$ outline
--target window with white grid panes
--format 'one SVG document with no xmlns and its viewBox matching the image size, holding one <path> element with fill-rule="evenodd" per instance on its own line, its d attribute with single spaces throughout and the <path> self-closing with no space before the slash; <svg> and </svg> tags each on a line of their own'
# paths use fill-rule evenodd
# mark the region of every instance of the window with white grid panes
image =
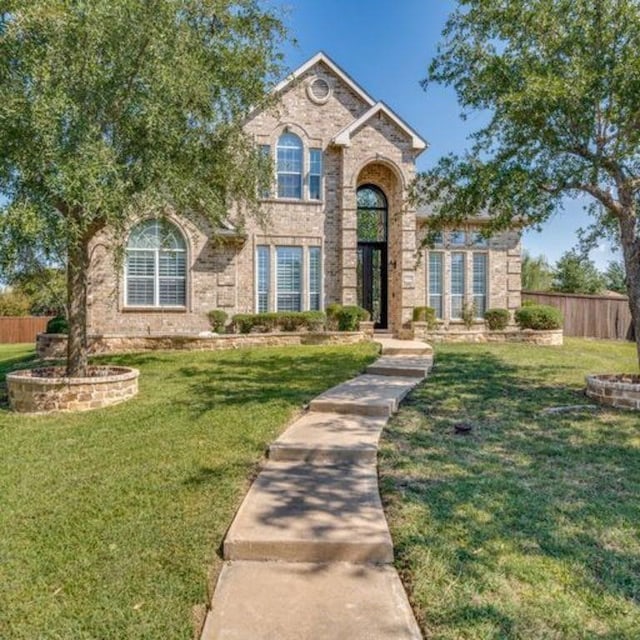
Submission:
<svg viewBox="0 0 640 640">
<path fill-rule="evenodd" d="M 277 246 L 276 251 L 276 311 L 300 311 L 302 307 L 301 303 L 302 297 L 302 247 L 291 247 Z"/>
<path fill-rule="evenodd" d="M 483 318 L 486 310 L 487 292 L 487 260 L 488 258 L 486 253 L 473 253 L 473 299 L 476 318 Z"/>
<path fill-rule="evenodd" d="M 312 200 L 322 200 L 322 150 L 313 148 L 309 150 L 309 181 L 308 185 L 309 193 L 309 198 Z"/>
<path fill-rule="evenodd" d="M 428 306 L 432 307 L 435 311 L 436 318 L 443 319 L 443 285 L 444 281 L 443 276 L 443 262 L 444 254 L 439 252 L 429 252 L 428 259 Z"/>
<path fill-rule="evenodd" d="M 308 277 L 309 287 L 309 310 L 316 311 L 321 309 L 321 251 L 320 247 L 309 247 L 308 252 L 309 278 Z"/>
<path fill-rule="evenodd" d="M 465 290 L 465 278 L 466 254 L 462 252 L 451 252 L 451 271 L 450 294 L 450 315 L 451 319 L 461 319 L 464 302 Z"/>
<path fill-rule="evenodd" d="M 277 171 L 278 193 L 278 198 L 289 198 L 302 199 L 303 157 L 303 145 L 301 139 L 296 135 L 292 133 L 285 133 L 280 136 L 277 145 Z"/>
<path fill-rule="evenodd" d="M 125 302 L 126 306 L 147 307 L 186 307 L 186 243 L 181 233 L 175 225 L 163 220 L 149 220 L 139 224 L 131 231 L 125 254 Z"/>
<path fill-rule="evenodd" d="M 258 313 L 268 312 L 269 302 L 270 276 L 270 250 L 269 246 L 261 245 L 256 247 L 257 269 L 257 280 L 256 287 L 257 293 L 256 308 Z"/>
</svg>

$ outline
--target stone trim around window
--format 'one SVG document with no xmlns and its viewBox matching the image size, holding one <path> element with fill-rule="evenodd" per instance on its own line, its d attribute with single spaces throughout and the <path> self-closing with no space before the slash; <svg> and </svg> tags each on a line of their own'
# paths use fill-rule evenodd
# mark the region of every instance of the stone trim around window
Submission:
<svg viewBox="0 0 640 640">
<path fill-rule="evenodd" d="M 490 275 L 491 263 L 491 254 L 489 250 L 480 250 L 469 247 L 456 247 L 451 249 L 438 248 L 434 249 L 425 249 L 425 263 L 424 276 L 425 296 L 426 304 L 436 309 L 437 319 L 445 325 L 462 323 L 461 313 L 454 316 L 452 304 L 456 303 L 456 308 L 461 309 L 460 300 L 454 300 L 454 296 L 461 296 L 461 305 L 473 303 L 476 297 L 483 295 L 485 303 L 483 311 L 490 307 L 491 293 Z M 452 263 L 454 254 L 463 256 L 463 282 L 462 293 L 453 293 Z M 484 295 L 474 286 L 474 272 L 475 256 L 485 256 Z M 432 267 L 440 269 L 440 275 L 432 277 Z M 477 315 L 476 321 L 481 322 L 484 315 Z"/>
<path fill-rule="evenodd" d="M 257 238 L 254 247 L 254 310 L 258 312 L 323 310 L 324 300 L 324 249 L 320 239 L 304 238 Z M 280 286 L 285 281 L 287 286 Z"/>
</svg>

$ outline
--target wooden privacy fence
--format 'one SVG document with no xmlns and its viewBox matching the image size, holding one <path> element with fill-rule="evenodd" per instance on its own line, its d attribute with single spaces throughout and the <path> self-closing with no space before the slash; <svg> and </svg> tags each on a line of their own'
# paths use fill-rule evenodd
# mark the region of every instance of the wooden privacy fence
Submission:
<svg viewBox="0 0 640 640">
<path fill-rule="evenodd" d="M 523 301 L 529 300 L 536 303 L 549 305 L 558 308 L 564 317 L 564 334 L 569 336 L 624 340 L 632 339 L 632 329 L 631 316 L 627 297 L 623 296 L 618 297 L 599 295 L 574 294 L 543 292 L 523 292 L 522 297 Z"/>
<path fill-rule="evenodd" d="M 38 317 L 32 316 L 0 316 L 0 344 L 15 343 L 35 343 L 37 334 L 45 331 L 48 321 L 52 318 L 45 316 Z"/>
</svg>

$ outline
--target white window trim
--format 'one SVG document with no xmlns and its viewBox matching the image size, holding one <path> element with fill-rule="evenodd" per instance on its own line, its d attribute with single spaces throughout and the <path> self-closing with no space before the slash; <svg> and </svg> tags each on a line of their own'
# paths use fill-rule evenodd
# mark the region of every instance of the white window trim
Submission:
<svg viewBox="0 0 640 640">
<path fill-rule="evenodd" d="M 189 281 L 188 273 L 189 253 L 184 234 L 181 229 L 171 222 L 181 235 L 185 245 L 185 249 L 171 249 L 172 252 L 181 253 L 185 253 L 185 273 L 184 277 L 170 276 L 163 276 L 164 279 L 184 280 L 185 288 L 185 303 L 180 305 L 160 304 L 160 287 L 159 260 L 161 249 L 157 248 L 143 248 L 125 247 L 125 256 L 123 268 L 123 276 L 124 284 L 123 291 L 124 297 L 122 309 L 138 309 L 149 310 L 160 309 L 183 310 L 188 308 L 189 291 L 188 287 Z M 140 304 L 129 304 L 128 300 L 129 296 L 129 279 L 127 253 L 129 250 L 134 251 L 146 251 L 154 253 L 154 276 L 130 276 L 134 278 L 138 277 L 143 278 L 153 279 L 154 285 L 154 303 L 150 305 Z M 136 227 L 131 228 L 130 232 Z"/>
<path fill-rule="evenodd" d="M 319 306 L 318 310 L 322 311 L 324 307 L 323 293 L 324 287 L 324 271 L 323 267 L 324 261 L 323 248 L 319 245 L 311 245 L 304 248 L 306 255 L 308 291 L 306 297 L 306 310 L 311 310 L 311 298 L 312 294 L 311 287 L 311 261 L 310 257 L 311 253 L 311 249 L 317 249 L 319 256 L 319 288 L 318 292 L 319 296 Z"/>
</svg>

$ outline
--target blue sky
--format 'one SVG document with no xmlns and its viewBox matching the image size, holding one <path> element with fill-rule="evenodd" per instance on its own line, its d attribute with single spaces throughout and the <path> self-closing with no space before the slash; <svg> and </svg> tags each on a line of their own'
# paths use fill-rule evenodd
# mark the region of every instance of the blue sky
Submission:
<svg viewBox="0 0 640 640">
<path fill-rule="evenodd" d="M 286 47 L 286 62 L 292 71 L 320 50 L 324 51 L 374 98 L 385 102 L 423 136 L 431 145 L 417 160 L 418 170 L 428 169 L 441 156 L 451 152 L 461 152 L 467 147 L 467 135 L 480 126 L 480 118 L 471 117 L 466 121 L 461 120 L 455 95 L 452 89 L 433 85 L 426 93 L 418 83 L 425 75 L 429 61 L 434 54 L 447 16 L 455 4 L 448 0 L 286 0 L 286 21 L 298 45 Z M 544 225 L 542 232 L 528 231 L 523 238 L 523 246 L 534 255 L 543 254 L 553 263 L 576 243 L 576 230 L 590 222 L 579 203 L 568 201 L 564 212 L 556 215 Z M 602 246 L 592 252 L 591 257 L 600 269 L 613 257 L 608 246 Z"/>
</svg>

